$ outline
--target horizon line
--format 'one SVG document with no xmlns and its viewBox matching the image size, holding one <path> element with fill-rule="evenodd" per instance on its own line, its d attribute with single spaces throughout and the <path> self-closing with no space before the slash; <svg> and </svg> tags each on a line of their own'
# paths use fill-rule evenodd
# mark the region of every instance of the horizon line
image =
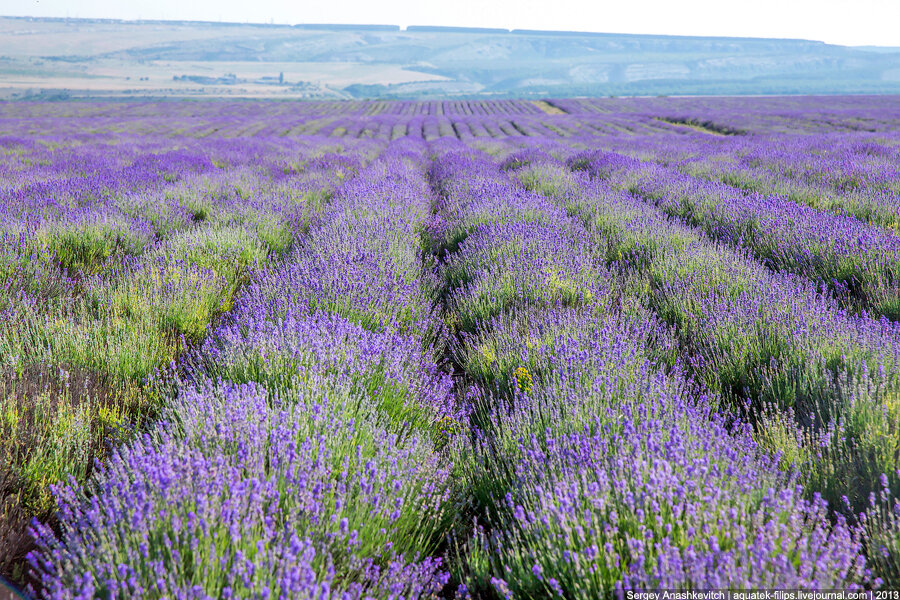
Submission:
<svg viewBox="0 0 900 600">
<path fill-rule="evenodd" d="M 43 21 L 87 21 L 129 24 L 156 24 L 169 23 L 286 28 L 298 29 L 311 28 L 361 29 L 406 32 L 436 33 L 445 32 L 526 35 L 550 35 L 593 36 L 650 37 L 762 41 L 776 41 L 799 42 L 854 48 L 873 48 L 900 49 L 900 46 L 886 46 L 875 44 L 847 45 L 805 38 L 746 36 L 731 36 L 649 33 L 610 32 L 542 29 L 503 28 L 420 24 L 410 25 L 367 23 L 275 23 L 273 19 L 268 22 L 180 19 L 124 19 L 104 17 L 5 15 L 0 15 L 0 18 Z"/>
</svg>

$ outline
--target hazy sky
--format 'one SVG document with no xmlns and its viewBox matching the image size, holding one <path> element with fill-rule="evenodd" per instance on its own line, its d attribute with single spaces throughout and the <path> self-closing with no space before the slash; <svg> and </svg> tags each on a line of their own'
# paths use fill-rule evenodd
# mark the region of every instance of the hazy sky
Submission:
<svg viewBox="0 0 900 600">
<path fill-rule="evenodd" d="M 178 19 L 244 22 L 305 23 L 370 23 L 400 25 L 440 25 L 589 31 L 598 32 L 805 38 L 839 44 L 900 46 L 900 0 L 758 0 L 737 2 L 725 0 L 522 0 L 278 0 L 1 0 L 0 15 L 92 17 L 127 19 Z"/>
</svg>

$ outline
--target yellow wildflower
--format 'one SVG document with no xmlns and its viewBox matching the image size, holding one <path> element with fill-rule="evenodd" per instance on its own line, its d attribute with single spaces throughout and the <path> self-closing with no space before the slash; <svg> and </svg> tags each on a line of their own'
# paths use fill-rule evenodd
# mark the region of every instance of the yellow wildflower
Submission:
<svg viewBox="0 0 900 600">
<path fill-rule="evenodd" d="M 520 366 L 515 370 L 514 375 L 518 385 L 519 390 L 524 393 L 529 393 L 533 388 L 533 379 L 528 369 L 523 366 Z"/>
</svg>

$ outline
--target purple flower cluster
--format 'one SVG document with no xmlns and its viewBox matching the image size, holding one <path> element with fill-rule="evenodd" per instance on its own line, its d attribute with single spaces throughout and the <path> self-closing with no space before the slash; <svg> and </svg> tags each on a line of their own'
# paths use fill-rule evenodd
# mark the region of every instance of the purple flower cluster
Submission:
<svg viewBox="0 0 900 600">
<path fill-rule="evenodd" d="M 758 587 L 843 588 L 865 577 L 861 540 L 841 521 L 832 527 L 823 500 L 803 501 L 801 490 L 771 476 L 772 466 L 752 458 L 754 454 L 719 423 L 669 394 L 655 398 L 673 404 L 620 406 L 615 419 L 607 415 L 572 434 L 522 440 L 513 457 L 524 483 L 505 498 L 506 526 L 490 534 L 477 533 L 473 543 L 495 550 L 498 576 L 520 594 L 596 598 L 618 588 L 754 588 Z"/>
<path fill-rule="evenodd" d="M 338 314 L 371 330 L 395 332 L 431 340 L 441 335 L 435 319 L 432 296 L 435 284 L 422 251 L 422 239 L 431 217 L 431 194 L 423 175 L 422 148 L 411 144 L 397 142 L 396 148 L 360 172 L 359 176 L 340 189 L 322 223 L 310 231 L 308 239 L 295 250 L 285 268 L 257 282 L 258 294 L 270 302 L 272 315 L 284 316 L 294 307 L 307 311 L 324 310 Z"/>
<path fill-rule="evenodd" d="M 894 323 L 846 313 L 813 283 L 793 275 L 772 272 L 753 259 L 672 218 L 657 207 L 612 186 L 604 180 L 591 181 L 571 175 L 565 183 L 562 201 L 574 213 L 580 214 L 597 240 L 607 245 L 607 261 L 635 265 L 646 272 L 653 292 L 651 304 L 658 314 L 673 325 L 691 354 L 685 357 L 693 372 L 710 389 L 719 391 L 737 401 L 753 400 L 754 410 L 791 409 L 802 433 L 784 439 L 763 432 L 760 437 L 790 458 L 836 507 L 845 494 L 860 509 L 881 473 L 895 473 L 888 448 L 897 441 L 898 430 L 891 425 L 890 408 L 900 372 L 900 331 Z M 561 177 L 556 164 L 548 163 L 521 170 L 526 180 L 552 184 Z M 866 476 L 852 487 L 843 482 L 864 463 Z M 832 427 L 841 432 L 822 440 L 806 432 Z M 822 447 L 842 456 L 821 461 Z M 808 456 L 797 456 L 799 445 Z"/>
<path fill-rule="evenodd" d="M 260 382 L 273 389 L 310 385 L 323 376 L 335 376 L 351 385 L 360 393 L 367 393 L 380 399 L 384 411 L 394 416 L 398 422 L 408 421 L 425 427 L 445 416 L 457 416 L 451 396 L 452 382 L 448 374 L 441 372 L 417 339 L 390 332 L 373 332 L 336 314 L 320 311 L 310 314 L 307 310 L 294 308 L 275 319 L 268 317 L 245 297 L 225 324 L 214 332 L 198 350 L 196 360 L 205 374 L 235 382 Z"/>
<path fill-rule="evenodd" d="M 413 437 L 402 440 L 357 413 L 368 400 L 325 380 L 287 397 L 273 396 L 255 383 L 186 391 L 168 410 L 166 423 L 115 455 L 85 490 L 75 485 L 57 488 L 62 532 L 58 539 L 48 527 L 36 526 L 41 551 L 31 559 L 48 598 L 231 598 L 264 597 L 319 598 L 417 597 L 438 591 L 446 580 L 437 570 L 441 562 L 412 554 L 434 543 L 429 527 L 439 526 L 449 475 L 426 441 Z"/>
<path fill-rule="evenodd" d="M 747 249 L 772 268 L 797 273 L 826 284 L 838 293 L 845 293 L 858 298 L 873 312 L 896 319 L 900 313 L 900 238 L 881 227 L 863 222 L 854 217 L 823 211 L 774 195 L 747 194 L 727 184 L 700 180 L 667 167 L 637 161 L 618 161 L 622 168 L 608 173 L 620 186 L 652 200 L 668 214 L 682 218 L 698 226 L 710 236 Z M 594 175 L 603 174 L 615 161 L 600 156 L 596 161 L 586 157 L 573 162 L 586 161 Z"/>
</svg>

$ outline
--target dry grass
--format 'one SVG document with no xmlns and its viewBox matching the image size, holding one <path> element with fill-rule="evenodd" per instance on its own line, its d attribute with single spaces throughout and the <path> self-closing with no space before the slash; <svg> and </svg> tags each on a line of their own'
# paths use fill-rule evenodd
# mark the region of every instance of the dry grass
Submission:
<svg viewBox="0 0 900 600">
<path fill-rule="evenodd" d="M 8 370 L 0 373 L 0 452 L 0 575 L 20 582 L 25 574 L 21 572 L 25 557 L 34 547 L 27 527 L 33 517 L 52 523 L 54 504 L 48 485 L 64 479 L 66 474 L 74 474 L 83 481 L 93 468 L 94 460 L 103 458 L 116 440 L 116 429 L 124 414 L 120 403 L 121 391 L 90 370 L 75 367 L 63 368 L 32 364 L 19 372 Z"/>
<path fill-rule="evenodd" d="M 558 115 L 567 114 L 566 112 L 558 107 L 553 105 L 546 101 L 542 100 L 536 100 L 531 103 L 540 108 L 545 114 Z"/>
</svg>

